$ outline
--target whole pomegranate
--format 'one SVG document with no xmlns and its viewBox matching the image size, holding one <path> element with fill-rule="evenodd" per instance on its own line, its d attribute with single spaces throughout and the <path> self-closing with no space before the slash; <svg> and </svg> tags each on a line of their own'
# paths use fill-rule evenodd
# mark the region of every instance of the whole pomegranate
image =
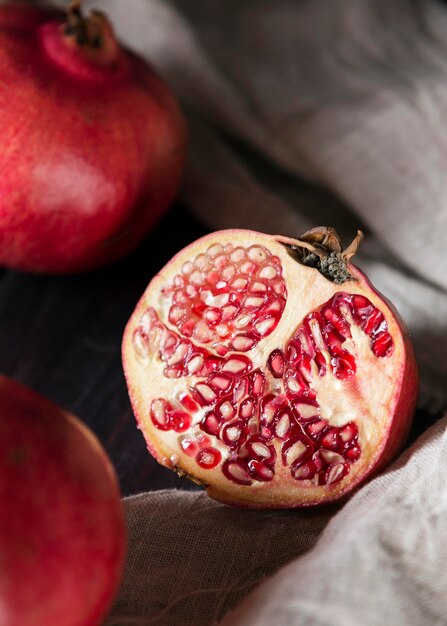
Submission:
<svg viewBox="0 0 447 626">
<path fill-rule="evenodd" d="M 125 527 L 118 486 L 111 463 L 96 438 L 80 421 L 31 391 L 8 378 L 0 377 L 0 621 L 3 626 L 98 626 L 104 616 L 116 591 L 122 569 L 125 547 Z"/>
<path fill-rule="evenodd" d="M 392 459 L 407 435 L 417 396 L 418 378 L 413 351 L 405 328 L 389 305 L 350 261 L 359 244 L 361 232 L 344 252 L 336 232 L 330 228 L 315 228 L 297 240 L 240 230 L 219 231 L 196 241 L 173 258 L 151 282 L 126 327 L 123 344 L 124 367 L 133 408 L 152 454 L 163 464 L 205 486 L 210 496 L 223 502 L 254 507 L 292 507 L 313 505 L 340 499 Z"/>
<path fill-rule="evenodd" d="M 113 260 L 131 250 L 143 237 L 172 201 L 177 190 L 184 165 L 185 127 L 178 107 L 168 88 L 145 62 L 119 45 L 105 16 L 96 12 L 85 18 L 81 13 L 78 2 L 72 2 L 67 14 L 23 4 L 0 5 L 0 259 L 0 265 L 27 271 L 59 273 L 86 270 Z"/>
</svg>

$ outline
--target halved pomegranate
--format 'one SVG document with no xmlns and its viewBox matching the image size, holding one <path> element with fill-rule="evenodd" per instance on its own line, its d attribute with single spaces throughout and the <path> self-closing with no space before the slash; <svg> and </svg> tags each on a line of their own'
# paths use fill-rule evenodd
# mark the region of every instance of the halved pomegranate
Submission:
<svg viewBox="0 0 447 626">
<path fill-rule="evenodd" d="M 164 465 L 207 487 L 208 494 L 219 501 L 253 507 L 292 507 L 313 505 L 339 499 L 389 462 L 404 442 L 415 407 L 418 385 L 417 367 L 408 334 L 393 309 L 350 261 L 361 239 L 361 232 L 344 252 L 335 230 L 321 227 L 311 230 L 298 240 L 241 230 L 220 231 L 202 238 L 181 251 L 152 280 L 126 327 L 123 345 L 123 362 L 132 404 L 151 453 Z"/>
</svg>

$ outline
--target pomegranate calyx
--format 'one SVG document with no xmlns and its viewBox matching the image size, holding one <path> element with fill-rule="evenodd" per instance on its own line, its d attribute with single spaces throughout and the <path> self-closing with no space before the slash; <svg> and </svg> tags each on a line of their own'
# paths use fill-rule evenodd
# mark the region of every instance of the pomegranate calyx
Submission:
<svg viewBox="0 0 447 626">
<path fill-rule="evenodd" d="M 316 268 L 326 278 L 337 284 L 342 284 L 349 280 L 355 280 L 349 271 L 347 266 L 351 258 L 355 255 L 364 236 L 362 231 L 358 230 L 356 236 L 347 248 L 343 251 L 341 240 L 335 229 L 331 227 L 322 226 L 313 228 L 305 233 L 298 240 L 280 236 L 275 238 L 286 247 L 289 254 L 296 261 L 307 266 Z"/>
<path fill-rule="evenodd" d="M 97 10 L 92 10 L 88 16 L 84 15 L 81 10 L 82 0 L 72 0 L 67 7 L 66 12 L 67 20 L 63 27 L 63 33 L 64 37 L 69 44 L 80 48 L 84 50 L 91 61 L 95 62 L 97 65 L 113 67 L 117 60 L 119 53 L 119 48 L 110 23 L 105 14 Z"/>
</svg>

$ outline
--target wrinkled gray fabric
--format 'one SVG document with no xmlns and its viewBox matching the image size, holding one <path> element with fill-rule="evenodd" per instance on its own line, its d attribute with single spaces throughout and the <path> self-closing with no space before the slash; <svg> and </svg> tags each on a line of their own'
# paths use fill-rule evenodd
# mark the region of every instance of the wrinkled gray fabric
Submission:
<svg viewBox="0 0 447 626">
<path fill-rule="evenodd" d="M 445 468 L 447 461 L 447 418 L 444 418 L 389 470 L 361 490 L 329 524 L 315 548 L 283 569 L 248 598 L 243 605 L 225 619 L 222 626 L 289 626 L 296 623 L 302 626 L 344 626 L 354 624 L 381 625 L 424 625 L 441 626 L 447 624 L 447 491 L 445 483 Z"/>
<path fill-rule="evenodd" d="M 125 500 L 125 506 L 130 545 L 122 587 L 107 626 L 156 625 L 206 626 L 223 617 L 230 607 L 235 606 L 256 584 L 313 545 L 329 518 L 329 512 L 253 511 L 231 508 L 212 501 L 204 493 L 175 491 L 171 490 L 136 496 Z"/>
<path fill-rule="evenodd" d="M 185 107 L 190 129 L 190 154 L 181 200 L 210 228 L 242 227 L 295 235 L 316 224 L 335 225 L 347 243 L 359 225 L 369 233 L 357 261 L 380 290 L 396 305 L 412 332 L 422 378 L 421 406 L 432 416 L 446 406 L 447 238 L 447 9 L 437 0 L 299 0 L 171 0 L 99 0 L 92 3 L 110 13 L 124 42 L 150 59 L 177 93 Z M 424 436 L 398 465 L 362 489 L 339 514 L 333 509 L 317 513 L 273 513 L 234 511 L 208 501 L 204 495 L 169 492 L 142 495 L 125 501 L 130 535 L 130 551 L 122 588 L 107 625 L 210 625 L 241 600 L 262 577 L 274 575 L 224 622 L 226 626 L 277 624 L 347 625 L 360 623 L 415 626 L 446 623 L 446 494 L 443 477 L 446 460 L 445 420 Z M 333 518 L 319 542 L 312 548 L 327 520 Z M 288 561 L 286 569 L 273 573 Z"/>
</svg>

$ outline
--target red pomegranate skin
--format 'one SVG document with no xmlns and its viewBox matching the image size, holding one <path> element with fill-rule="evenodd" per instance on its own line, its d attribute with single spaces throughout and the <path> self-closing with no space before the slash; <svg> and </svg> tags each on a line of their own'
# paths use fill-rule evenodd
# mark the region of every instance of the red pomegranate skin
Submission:
<svg viewBox="0 0 447 626">
<path fill-rule="evenodd" d="M 126 543 L 124 522 L 118 487 L 114 472 L 106 454 L 92 433 L 78 420 L 28 389 L 5 377 L 0 378 L 0 625 L 5 626 L 93 626 L 100 624 L 115 594 L 122 569 Z"/>
<path fill-rule="evenodd" d="M 104 35 L 114 52 L 105 61 L 103 52 L 69 43 L 63 35 L 64 14 L 54 10 L 46 10 L 26 5 L 6 4 L 0 8 L 0 265 L 26 271 L 56 273 L 71 273 L 95 268 L 122 256 L 136 246 L 174 199 L 183 172 L 186 134 L 181 113 L 169 89 L 147 63 L 118 45 L 110 28 Z"/>
</svg>

